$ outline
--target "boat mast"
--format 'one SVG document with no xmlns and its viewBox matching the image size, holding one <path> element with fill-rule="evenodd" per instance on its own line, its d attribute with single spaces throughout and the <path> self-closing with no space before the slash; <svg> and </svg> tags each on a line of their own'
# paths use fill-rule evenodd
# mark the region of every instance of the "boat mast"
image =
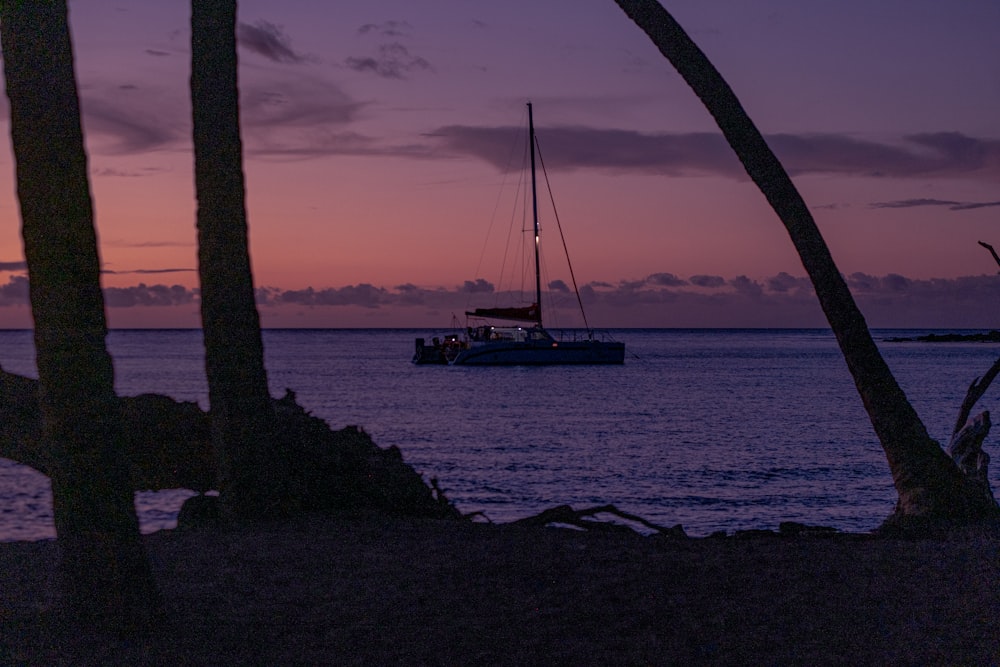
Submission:
<svg viewBox="0 0 1000 667">
<path fill-rule="evenodd" d="M 529 134 L 532 193 L 534 248 L 535 269 L 537 322 L 540 327 L 542 324 L 541 295 L 540 257 L 539 250 L 539 230 L 536 177 L 535 154 L 535 136 L 533 122 L 532 102 L 528 102 Z"/>
</svg>

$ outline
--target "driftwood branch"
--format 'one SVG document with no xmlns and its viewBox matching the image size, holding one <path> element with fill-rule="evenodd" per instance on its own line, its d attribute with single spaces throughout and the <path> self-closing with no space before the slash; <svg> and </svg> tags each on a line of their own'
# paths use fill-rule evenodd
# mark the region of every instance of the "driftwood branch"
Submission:
<svg viewBox="0 0 1000 667">
<path fill-rule="evenodd" d="M 985 393 L 992 382 L 1000 372 L 1000 359 L 998 359 L 984 375 L 981 379 L 977 377 L 970 385 L 962 404 L 946 450 L 961 472 L 978 490 L 984 499 L 996 504 L 989 481 L 988 469 L 990 457 L 983 449 L 983 444 L 991 428 L 991 420 L 989 410 L 970 418 L 971 411 L 977 402 Z"/>
<path fill-rule="evenodd" d="M 952 433 L 952 439 L 965 426 L 971 414 L 972 409 L 976 403 L 985 393 L 992 382 L 1000 372 L 1000 359 L 999 357 L 981 379 L 977 378 L 972 381 L 962 404 L 955 424 Z"/>
<path fill-rule="evenodd" d="M 580 510 L 574 510 L 568 505 L 561 505 L 544 511 L 538 514 L 512 522 L 512 525 L 535 527 L 542 527 L 554 524 L 564 524 L 587 530 L 597 530 L 609 532 L 622 532 L 635 533 L 634 529 L 626 525 L 596 519 L 597 515 L 605 514 L 614 516 L 627 521 L 639 524 L 655 533 L 666 535 L 685 536 L 683 529 L 680 525 L 670 528 L 666 528 L 653 523 L 641 517 L 620 510 L 613 505 L 609 504 Z"/>
<path fill-rule="evenodd" d="M 988 470 L 990 459 L 989 455 L 983 450 L 983 444 L 991 426 L 990 413 L 985 411 L 969 420 L 964 427 L 952 436 L 947 448 L 947 452 L 965 477 L 978 491 L 985 501 L 996 503 L 989 481 L 989 475 Z"/>
</svg>

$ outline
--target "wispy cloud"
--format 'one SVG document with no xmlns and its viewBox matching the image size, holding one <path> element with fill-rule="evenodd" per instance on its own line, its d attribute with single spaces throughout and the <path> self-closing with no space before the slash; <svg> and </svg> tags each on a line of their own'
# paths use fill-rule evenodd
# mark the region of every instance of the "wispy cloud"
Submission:
<svg viewBox="0 0 1000 667">
<path fill-rule="evenodd" d="M 139 178 L 164 173 L 167 169 L 160 167 L 146 167 L 126 170 L 104 167 L 106 168 L 97 168 L 92 171 L 93 175 L 102 177 L 121 178 Z"/>
<path fill-rule="evenodd" d="M 376 140 L 348 129 L 365 106 L 353 98 L 340 87 L 321 78 L 302 72 L 277 76 L 260 73 L 241 88 L 241 116 L 248 155 L 286 159 L 307 159 L 332 155 L 373 154 L 381 152 Z"/>
<path fill-rule="evenodd" d="M 192 247 L 196 244 L 194 237 L 189 241 L 134 241 L 118 239 L 102 240 L 102 244 L 113 247 L 142 248 L 187 247 Z"/>
<path fill-rule="evenodd" d="M 107 287 L 104 291 L 107 306 L 111 308 L 127 308 L 139 306 L 168 307 L 190 304 L 195 301 L 197 292 L 179 285 L 168 286 L 164 285 L 148 285 L 142 283 L 132 287 Z"/>
<path fill-rule="evenodd" d="M 903 137 L 899 143 L 879 142 L 835 134 L 769 135 L 766 139 L 791 174 L 832 174 L 892 178 L 943 176 L 994 180 L 1000 177 L 1000 140 L 977 138 L 955 133 L 929 133 Z M 546 165 L 555 169 L 601 169 L 613 171 L 645 172 L 681 176 L 714 175 L 742 179 L 747 177 L 730 147 L 719 133 L 646 133 L 629 130 L 593 128 L 576 126 L 546 127 L 540 142 Z M 505 127 L 445 126 L 427 133 L 427 137 L 453 155 L 480 158 L 499 168 L 506 168 L 513 140 L 524 129 Z"/>
<path fill-rule="evenodd" d="M 307 158 L 329 155 L 386 153 L 374 141 L 345 128 L 355 121 L 365 104 L 354 99 L 339 86 L 311 70 L 297 68 L 280 71 L 257 69 L 241 81 L 240 99 L 243 136 L 247 155 Z M 190 149 L 191 140 L 189 100 L 148 83 L 136 87 L 94 86 L 82 91 L 85 130 L 95 153 L 112 155 L 143 154 L 165 150 Z M 125 177 L 138 177 L 159 173 L 161 168 L 149 167 L 129 170 L 102 168 L 95 175 Z M 405 149 L 392 154 L 406 154 Z"/>
<path fill-rule="evenodd" d="M 1000 206 L 1000 201 L 990 202 L 966 202 L 925 198 L 913 198 L 915 199 L 898 200 L 886 202 L 874 202 L 868 206 L 875 209 L 884 208 L 892 209 L 920 207 L 944 207 L 951 211 L 968 210 L 990 207 Z"/>
<path fill-rule="evenodd" d="M 346 66 L 352 70 L 364 73 L 371 73 L 383 78 L 392 79 L 406 79 L 413 73 L 419 71 L 433 71 L 433 67 L 425 58 L 412 55 L 404 45 L 397 42 L 379 45 L 376 56 L 348 57 L 345 61 Z"/>
<path fill-rule="evenodd" d="M 174 273 L 190 273 L 195 271 L 195 269 L 187 268 L 166 268 L 162 269 L 151 269 L 119 270 L 102 269 L 102 274 L 116 275 L 139 274 L 150 274 L 152 275 Z"/>
<path fill-rule="evenodd" d="M 368 155 L 415 159 L 475 158 L 506 170 L 513 145 L 524 130 L 520 127 L 453 125 L 429 130 L 411 140 L 392 145 L 377 137 L 364 134 L 352 127 L 372 103 L 358 100 L 341 86 L 309 68 L 255 69 L 241 80 L 241 116 L 248 156 L 302 159 L 339 155 Z M 846 134 L 773 134 L 765 137 L 790 173 L 883 178 L 959 178 L 995 182 L 1000 180 L 1000 139 L 974 137 L 954 132 L 928 132 L 875 141 Z M 611 128 L 555 125 L 545 127 L 539 140 L 547 168 L 554 170 L 601 170 L 618 173 L 647 173 L 674 176 L 715 176 L 746 180 L 745 171 L 719 132 L 657 133 Z M 137 154 L 191 145 L 190 119 L 186 96 L 160 89 L 148 80 L 139 85 L 94 86 L 82 91 L 86 132 L 101 138 L 100 151 L 116 154 Z M 403 78 L 432 66 L 397 40 L 376 46 L 376 55 L 349 58 L 351 68 L 387 78 Z M 305 56 L 293 49 L 279 29 L 270 24 L 247 25 L 248 43 L 280 60 L 300 62 Z M 1000 202 L 975 202 L 940 198 L 875 202 L 874 208 L 937 205 L 957 210 L 1000 206 Z M 363 35 L 406 37 L 406 24 L 390 23 L 366 26 Z M 107 175 L 142 176 L 150 171 L 107 172 Z"/>
<path fill-rule="evenodd" d="M 241 95 L 241 119 L 245 118 L 246 124 L 251 127 L 271 127 L 276 129 L 294 127 L 321 127 L 333 125 L 343 125 L 353 120 L 362 105 L 354 100 L 338 86 L 318 78 L 306 76 L 260 77 L 244 86 Z"/>
<path fill-rule="evenodd" d="M 347 68 L 362 73 L 373 74 L 381 78 L 402 80 L 417 72 L 434 70 L 428 59 L 412 54 L 409 49 L 401 40 L 410 36 L 411 25 L 401 21 L 387 21 L 379 24 L 364 24 L 357 30 L 360 35 L 371 35 L 388 39 L 377 46 L 375 54 L 349 57 L 343 62 Z"/>
<path fill-rule="evenodd" d="M 155 103 L 148 91 L 143 92 L 132 89 L 118 87 L 118 93 L 105 96 L 98 94 L 87 94 L 82 104 L 86 131 L 95 133 L 111 140 L 111 144 L 103 147 L 105 153 L 120 154 L 144 153 L 165 148 L 175 143 L 183 136 L 168 119 L 164 113 L 155 111 L 151 108 Z"/>
<path fill-rule="evenodd" d="M 0 262 L 0 272 L 14 272 L 25 271 L 27 267 L 25 261 L 17 261 L 15 262 Z"/>
<path fill-rule="evenodd" d="M 358 28 L 358 33 L 363 35 L 374 34 L 385 37 L 404 37 L 410 34 L 411 27 L 409 23 L 404 21 L 389 20 L 381 23 L 371 23 L 365 24 Z"/>
<path fill-rule="evenodd" d="M 315 58 L 299 52 L 292 47 L 290 38 L 285 34 L 282 27 L 260 19 L 255 24 L 239 23 L 237 29 L 238 46 L 262 56 L 274 62 L 289 64 L 297 64 L 315 60 Z"/>
</svg>

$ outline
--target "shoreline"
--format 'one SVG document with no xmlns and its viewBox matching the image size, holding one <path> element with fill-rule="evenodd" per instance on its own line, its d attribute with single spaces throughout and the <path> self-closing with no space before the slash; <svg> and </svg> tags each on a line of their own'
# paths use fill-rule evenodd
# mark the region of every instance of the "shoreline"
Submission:
<svg viewBox="0 0 1000 667">
<path fill-rule="evenodd" d="M 994 630 L 1000 599 L 1000 532 L 994 528 L 959 528 L 940 538 L 905 539 L 858 533 L 806 533 L 781 535 L 768 531 L 749 531 L 725 537 L 642 536 L 636 533 L 525 527 L 512 525 L 351 515 L 297 518 L 285 524 L 219 531 L 161 531 L 143 537 L 166 605 L 166 622 L 146 637 L 125 642 L 79 632 L 59 619 L 54 577 L 58 551 L 55 541 L 0 543 L 0 662 L 26 665 L 145 664 L 493 664 L 731 664 L 751 662 L 786 664 L 991 664 L 1000 659 L 1000 635 Z"/>
</svg>

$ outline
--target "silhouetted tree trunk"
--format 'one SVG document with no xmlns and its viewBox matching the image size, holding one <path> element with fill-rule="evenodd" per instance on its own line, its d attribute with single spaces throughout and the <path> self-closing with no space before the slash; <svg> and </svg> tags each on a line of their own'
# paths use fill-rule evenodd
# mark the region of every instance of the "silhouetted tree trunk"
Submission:
<svg viewBox="0 0 1000 667">
<path fill-rule="evenodd" d="M 225 517 L 251 519 L 280 511 L 280 501 L 286 479 L 284 459 L 272 444 L 273 410 L 268 389 L 258 311 L 255 302 L 249 250 L 238 102 L 235 0 L 192 0 L 192 56 L 191 89 L 193 116 L 201 304 L 213 440 L 219 460 L 220 499 Z"/>
<path fill-rule="evenodd" d="M 0 7 L 0 27 L 23 236 L 29 278 L 38 374 L 42 437 L 50 451 L 54 519 L 62 558 L 62 575 L 66 599 L 81 621 L 120 630 L 148 624 L 158 612 L 159 600 L 138 527 L 132 486 L 124 458 L 117 402 L 113 386 L 113 364 L 105 346 L 106 326 L 99 262 L 65 0 L 39 2 L 4 2 Z"/>
<path fill-rule="evenodd" d="M 743 164 L 785 226 L 813 284 L 823 310 L 833 330 L 872 423 L 885 451 L 899 499 L 892 519 L 903 521 L 909 518 L 964 520 L 996 516 L 999 508 L 991 496 L 985 499 L 977 485 L 966 478 L 929 434 L 884 361 L 871 336 L 866 323 L 836 265 L 806 205 L 784 169 L 742 107 L 734 93 L 709 60 L 657 0 L 616 0 L 618 5 L 644 31 L 704 103 Z"/>
</svg>

